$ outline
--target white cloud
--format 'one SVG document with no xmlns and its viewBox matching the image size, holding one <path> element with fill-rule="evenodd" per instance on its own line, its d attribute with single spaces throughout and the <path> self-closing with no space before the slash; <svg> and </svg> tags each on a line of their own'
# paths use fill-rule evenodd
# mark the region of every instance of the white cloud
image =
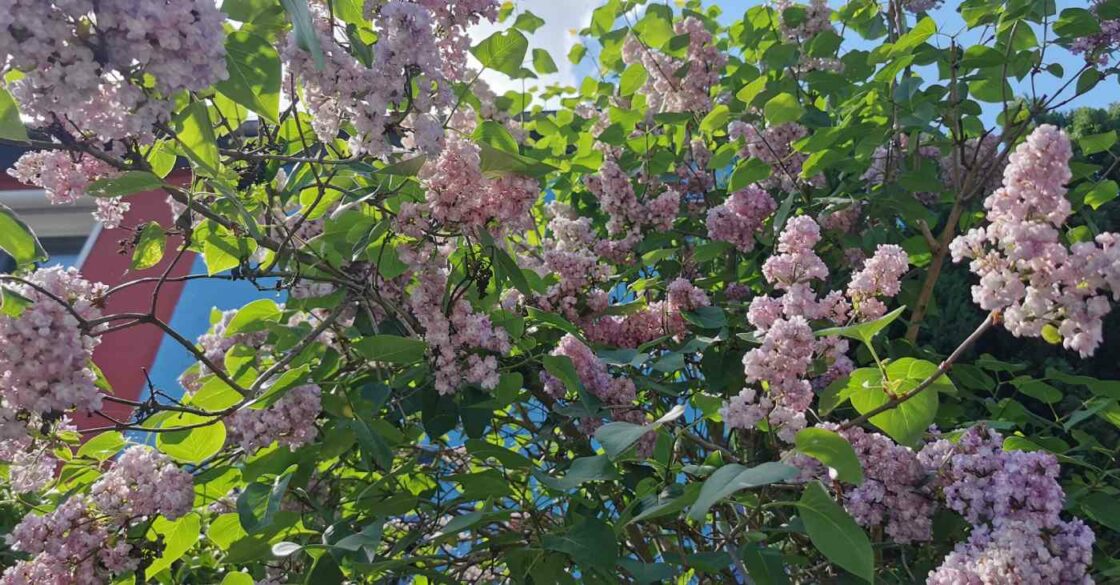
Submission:
<svg viewBox="0 0 1120 585">
<path fill-rule="evenodd" d="M 509 90 L 520 91 L 532 87 L 542 88 L 554 84 L 579 87 L 576 69 L 567 59 L 568 52 L 579 40 L 576 31 L 589 25 L 592 12 L 602 0 L 516 0 L 516 11 L 504 23 L 498 24 L 485 23 L 474 27 L 469 31 L 473 42 L 477 43 L 495 32 L 509 27 L 519 12 L 527 10 L 543 19 L 546 23 L 528 37 L 530 50 L 540 48 L 548 51 L 557 65 L 558 73 L 540 76 L 539 79 L 512 80 L 503 74 L 491 71 L 484 72 L 482 77 L 499 96 Z M 471 57 L 472 65 L 477 68 L 479 64 Z"/>
</svg>

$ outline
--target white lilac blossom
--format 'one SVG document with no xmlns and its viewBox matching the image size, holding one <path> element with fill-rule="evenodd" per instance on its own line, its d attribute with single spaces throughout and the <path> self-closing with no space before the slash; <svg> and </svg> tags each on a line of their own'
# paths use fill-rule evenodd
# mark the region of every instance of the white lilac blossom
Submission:
<svg viewBox="0 0 1120 585">
<path fill-rule="evenodd" d="M 970 258 L 969 269 L 980 277 L 980 283 L 972 287 L 972 299 L 984 310 L 1002 312 L 1002 323 L 1015 336 L 1040 337 L 1048 331 L 1059 336 L 1064 347 L 1078 352 L 1084 357 L 1093 354 L 1103 339 L 1102 319 L 1110 310 L 1108 292 L 1115 298 L 1120 292 L 1120 249 L 1115 244 L 1117 235 L 1103 232 L 1093 242 L 1084 242 L 1068 247 L 1060 241 L 1060 231 L 1071 212 L 1065 185 L 1072 178 L 1068 163 L 1073 152 L 1065 132 L 1050 125 L 1037 127 L 1011 155 L 1004 174 L 1003 185 L 985 200 L 988 224 L 971 230 L 953 241 L 949 249 L 955 262 Z"/>
</svg>

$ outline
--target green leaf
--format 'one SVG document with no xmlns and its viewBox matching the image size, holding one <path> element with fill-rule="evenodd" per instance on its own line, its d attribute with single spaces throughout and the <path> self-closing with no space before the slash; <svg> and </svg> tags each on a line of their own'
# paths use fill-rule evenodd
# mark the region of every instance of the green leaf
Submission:
<svg viewBox="0 0 1120 585">
<path fill-rule="evenodd" d="M 228 78 L 215 84 L 216 89 L 231 100 L 255 112 L 266 120 L 275 124 L 279 123 L 279 111 L 281 80 L 281 65 L 278 53 L 265 39 L 245 31 L 234 31 L 229 34 L 225 43 Z"/>
<path fill-rule="evenodd" d="M 140 192 L 152 191 L 162 188 L 164 183 L 159 177 L 146 171 L 126 171 L 117 176 L 100 179 L 91 183 L 87 189 L 88 194 L 94 197 L 103 197 L 108 198 L 125 196 Z"/>
<path fill-rule="evenodd" d="M 711 134 L 718 130 L 726 129 L 731 116 L 730 110 L 728 106 L 723 104 L 718 104 L 701 120 L 700 127 L 701 131 Z"/>
<path fill-rule="evenodd" d="M 163 537 L 164 548 L 161 554 L 146 568 L 147 575 L 151 577 L 170 567 L 172 563 L 180 558 L 195 545 L 201 535 L 201 520 L 197 514 L 190 513 L 174 521 L 169 521 L 162 516 L 155 519 L 152 525 L 153 532 Z"/>
<path fill-rule="evenodd" d="M 795 439 L 795 443 L 797 450 L 819 461 L 837 472 L 837 480 L 856 485 L 862 484 L 864 478 L 860 462 L 850 443 L 836 432 L 820 428 L 807 428 L 798 432 Z"/>
<path fill-rule="evenodd" d="M 254 585 L 255 582 L 253 578 L 250 574 L 242 572 L 232 572 L 226 574 L 226 575 L 221 582 L 220 585 Z"/>
<path fill-rule="evenodd" d="M 502 276 L 520 292 L 528 297 L 534 294 L 532 289 L 524 274 L 511 256 L 502 248 L 496 246 L 493 248 L 494 254 L 494 258 L 502 273 Z"/>
<path fill-rule="evenodd" d="M 29 138 L 24 125 L 21 120 L 17 105 L 9 93 L 4 89 L 0 87 L 0 139 L 14 140 L 19 141 L 27 141 Z"/>
<path fill-rule="evenodd" d="M 189 413 L 177 413 L 167 418 L 161 425 L 161 428 L 172 428 L 206 424 L 192 428 L 157 433 L 156 444 L 159 450 L 178 462 L 190 464 L 201 464 L 222 449 L 226 439 L 226 428 L 222 422 L 212 417 L 206 417 Z"/>
<path fill-rule="evenodd" d="M 1095 210 L 1106 203 L 1115 199 L 1120 195 L 1120 185 L 1115 181 L 1110 179 L 1099 182 L 1085 195 L 1084 202 Z"/>
<path fill-rule="evenodd" d="M 612 458 L 616 458 L 623 453 L 632 445 L 653 429 L 651 426 L 641 425 L 625 422 L 612 422 L 603 425 L 595 431 L 594 436 L 603 446 L 608 455 Z"/>
<path fill-rule="evenodd" d="M 423 341 L 418 339 L 388 335 L 375 335 L 357 340 L 353 346 L 361 355 L 371 361 L 387 363 L 404 364 L 410 364 L 417 363 L 423 360 L 428 345 Z"/>
<path fill-rule="evenodd" d="M 618 543 L 614 531 L 610 525 L 596 518 L 584 517 L 566 531 L 548 534 L 542 538 L 541 543 L 547 549 L 566 553 L 579 565 L 586 569 L 595 568 L 605 572 L 611 572 L 618 559 Z"/>
<path fill-rule="evenodd" d="M 532 57 L 533 67 L 536 72 L 540 74 L 546 74 L 555 73 L 559 70 L 552 57 L 546 50 L 537 48 L 532 51 Z"/>
<path fill-rule="evenodd" d="M 1062 11 L 1053 26 L 1053 30 L 1060 36 L 1072 39 L 1100 34 L 1101 28 L 1097 18 L 1090 11 L 1083 8 L 1069 8 Z"/>
<path fill-rule="evenodd" d="M 545 21 L 528 10 L 525 10 L 518 15 L 512 26 L 531 34 L 545 24 Z"/>
<path fill-rule="evenodd" d="M 729 192 L 738 191 L 767 178 L 771 175 L 772 171 L 771 167 L 760 159 L 754 158 L 748 158 L 739 162 L 732 174 L 729 180 L 728 187 Z"/>
<path fill-rule="evenodd" d="M 144 270 L 157 265 L 163 258 L 166 241 L 166 231 L 155 221 L 145 223 L 141 230 L 131 261 L 131 268 L 135 270 Z"/>
<path fill-rule="evenodd" d="M 955 387 L 947 376 L 941 376 L 932 385 L 913 397 L 891 409 L 870 418 L 870 422 L 901 444 L 912 445 L 916 443 L 934 420 L 939 406 L 938 392 L 955 393 Z M 892 386 L 893 396 L 900 396 L 910 392 L 937 370 L 937 366 L 927 361 L 910 358 L 902 358 L 887 365 L 887 374 Z M 851 402 L 862 415 L 890 402 L 891 398 L 883 387 L 882 377 L 875 380 L 866 380 L 857 388 L 851 388 Z"/>
<path fill-rule="evenodd" d="M 230 337 L 237 334 L 264 330 L 271 324 L 279 322 L 283 309 L 274 301 L 270 299 L 258 299 L 247 304 L 237 311 L 227 326 L 224 332 L 224 337 Z"/>
<path fill-rule="evenodd" d="M 875 320 L 842 327 L 829 328 L 817 331 L 815 335 L 819 337 L 832 336 L 842 336 L 868 343 L 884 329 L 899 317 L 906 307 L 902 306 Z"/>
<path fill-rule="evenodd" d="M 1107 132 L 1083 136 L 1078 139 L 1078 143 L 1081 148 L 1083 154 L 1088 155 L 1109 150 L 1117 141 L 1117 135 L 1114 129 Z"/>
<path fill-rule="evenodd" d="M 742 548 L 741 557 L 752 580 L 758 585 L 784 585 L 789 582 L 782 559 L 781 552 L 773 548 L 749 544 Z"/>
<path fill-rule="evenodd" d="M 518 175 L 539 178 L 554 170 L 552 166 L 529 157 L 512 152 L 500 150 L 485 143 L 480 143 L 480 168 L 487 177 Z"/>
<path fill-rule="evenodd" d="M 123 449 L 126 444 L 126 442 L 122 434 L 116 431 L 109 431 L 100 433 L 83 444 L 77 451 L 77 456 L 95 459 L 100 461 L 104 461 L 112 457 Z"/>
<path fill-rule="evenodd" d="M 561 316 L 556 314 L 540 310 L 532 307 L 527 307 L 527 315 L 537 323 L 535 324 L 548 326 L 571 334 L 576 337 L 582 339 L 582 334 L 579 329 Z"/>
<path fill-rule="evenodd" d="M 281 502 L 292 477 L 295 466 L 291 466 L 282 473 L 276 476 L 271 485 L 257 481 L 250 484 L 239 495 L 236 504 L 238 515 L 242 528 L 250 534 L 258 532 L 270 526 L 280 508 Z"/>
<path fill-rule="evenodd" d="M 311 54 L 318 70 L 324 69 L 324 57 L 310 13 L 307 0 L 280 0 L 292 24 L 298 47 Z"/>
<path fill-rule="evenodd" d="M 619 89 L 619 94 L 624 97 L 632 95 L 644 86 L 648 78 L 648 73 L 644 66 L 640 63 L 633 63 L 626 68 L 620 76 Z"/>
<path fill-rule="evenodd" d="M 587 457 L 581 457 L 573 460 L 571 465 L 562 477 L 553 477 L 537 469 L 532 470 L 533 476 L 545 486 L 556 491 L 565 491 L 574 489 L 589 481 L 601 481 L 617 479 L 618 474 L 607 454 Z"/>
<path fill-rule="evenodd" d="M 727 320 L 726 315 L 721 307 L 712 306 L 698 307 L 695 311 L 682 312 L 681 316 L 690 323 L 704 329 L 719 329 L 727 325 Z"/>
<path fill-rule="evenodd" d="M 211 121 L 206 105 L 202 102 L 194 102 L 185 108 L 180 119 L 180 126 L 177 137 L 186 155 L 196 166 L 199 173 L 211 177 L 217 176 L 220 163 L 218 148 Z"/>
<path fill-rule="evenodd" d="M 1080 501 L 1080 507 L 1089 518 L 1119 534 L 1120 532 L 1120 506 L 1116 506 L 1116 497 L 1102 492 L 1095 492 L 1088 495 Z"/>
<path fill-rule="evenodd" d="M 49 257 L 30 227 L 20 220 L 14 211 L 0 202 L 0 248 L 14 259 L 17 264 L 21 266 L 40 261 L 44 261 Z"/>
<path fill-rule="evenodd" d="M 794 96 L 788 93 L 781 93 L 768 100 L 764 107 L 764 114 L 767 121 L 772 125 L 778 125 L 786 123 L 798 121 L 804 112 L 803 108 Z"/>
<path fill-rule="evenodd" d="M 515 154 L 518 154 L 518 144 L 516 140 L 503 125 L 490 120 L 486 120 L 479 124 L 472 135 L 472 138 L 478 143 L 488 145 L 498 150 Z"/>
<path fill-rule="evenodd" d="M 651 4 L 647 9 L 642 18 L 634 25 L 633 30 L 642 42 L 655 49 L 661 49 L 671 39 L 675 36 L 672 23 L 673 15 L 670 7 L 660 4 Z"/>
<path fill-rule="evenodd" d="M 891 47 L 889 54 L 892 58 L 908 54 L 935 34 L 937 30 L 937 25 L 932 17 L 927 16 L 920 21 L 909 31 L 897 40 Z"/>
<path fill-rule="evenodd" d="M 709 509 L 718 502 L 741 490 L 788 480 L 800 474 L 798 468 L 776 462 L 767 462 L 755 467 L 748 467 L 738 464 L 728 464 L 716 470 L 705 481 L 697 499 L 690 509 L 688 516 L 691 520 L 699 522 L 703 521 Z"/>
<path fill-rule="evenodd" d="M 581 384 L 576 370 L 571 359 L 566 356 L 558 355 L 547 355 L 542 358 L 542 365 L 549 374 L 561 381 L 569 392 L 578 393 L 581 387 Z"/>
<path fill-rule="evenodd" d="M 808 484 L 798 504 L 802 521 L 813 545 L 827 558 L 840 567 L 870 583 L 874 582 L 874 557 L 870 541 L 865 533 L 859 526 L 829 495 L 817 480 Z"/>
<path fill-rule="evenodd" d="M 766 75 L 761 75 L 745 85 L 736 94 L 736 98 L 740 101 L 748 105 L 752 105 L 755 98 L 762 93 L 766 86 L 768 79 Z"/>
<path fill-rule="evenodd" d="M 580 43 L 575 43 L 569 51 L 567 57 L 570 63 L 575 64 L 579 64 L 586 54 L 586 46 Z"/>
<path fill-rule="evenodd" d="M 1028 376 L 1019 376 L 1010 381 L 1019 392 L 1048 404 L 1055 404 L 1061 401 L 1063 394 L 1059 389 L 1041 380 L 1035 379 Z"/>
<path fill-rule="evenodd" d="M 483 67 L 504 73 L 512 77 L 516 76 L 522 67 L 528 48 L 528 42 L 524 35 L 519 31 L 512 29 L 510 30 L 496 32 L 475 46 L 471 48 L 471 53 L 476 57 Z"/>
</svg>

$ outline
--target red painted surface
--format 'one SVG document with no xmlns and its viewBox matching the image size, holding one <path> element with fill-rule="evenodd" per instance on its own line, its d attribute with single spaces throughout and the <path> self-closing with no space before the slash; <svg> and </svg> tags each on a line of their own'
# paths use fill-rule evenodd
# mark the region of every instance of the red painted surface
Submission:
<svg viewBox="0 0 1120 585">
<path fill-rule="evenodd" d="M 157 327 L 148 323 L 104 335 L 94 354 L 94 361 L 102 371 L 118 397 L 134 400 L 146 395 L 145 369 L 150 369 L 165 334 Z M 142 277 L 157 277 L 162 275 L 174 259 L 182 239 L 177 236 L 168 238 L 164 258 L 158 266 L 142 271 L 130 270 L 131 252 L 121 253 L 121 240 L 130 241 L 134 232 L 122 228 L 101 230 L 80 269 L 87 280 L 104 283 L 110 287 Z M 166 228 L 174 221 L 164 192 L 148 192 L 128 196 L 130 207 L 121 226 L 134 227 L 149 221 L 157 221 Z M 118 313 L 147 313 L 151 307 L 157 283 L 151 282 L 134 285 L 116 292 L 109 297 L 103 311 L 106 315 Z M 165 323 L 169 321 L 186 282 L 166 282 L 160 289 L 155 308 L 155 315 Z M 131 408 L 120 404 L 104 401 L 103 412 L 117 420 L 128 420 Z M 187 251 L 174 265 L 168 276 L 183 276 L 189 273 L 195 254 Z M 80 429 L 104 426 L 112 423 L 102 416 L 75 416 L 75 423 Z M 185 182 L 184 178 L 172 176 L 170 182 Z"/>
</svg>

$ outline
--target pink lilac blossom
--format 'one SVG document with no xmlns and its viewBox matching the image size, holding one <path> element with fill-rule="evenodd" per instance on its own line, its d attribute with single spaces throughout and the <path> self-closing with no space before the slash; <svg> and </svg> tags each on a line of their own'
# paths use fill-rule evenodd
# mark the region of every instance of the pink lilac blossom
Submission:
<svg viewBox="0 0 1120 585">
<path fill-rule="evenodd" d="M 320 389 L 317 385 L 311 384 L 290 389 L 281 399 L 263 409 L 242 408 L 225 419 L 229 435 L 229 441 L 238 445 L 246 454 L 250 454 L 275 442 L 279 444 L 293 449 L 313 441 L 318 433 L 314 422 L 321 412 Z"/>
<path fill-rule="evenodd" d="M 1064 187 L 1071 177 L 1068 162 L 1073 152 L 1065 132 L 1045 124 L 1038 127 L 1011 155 L 1004 173 L 1003 185 L 985 200 L 988 224 L 971 230 L 953 241 L 949 247 L 955 262 L 970 258 L 969 269 L 980 277 L 980 283 L 972 287 L 973 300 L 985 310 L 1002 312 L 1002 324 L 1015 336 L 1040 337 L 1047 328 L 1053 328 L 1061 338 L 1064 346 L 1086 357 L 1093 354 L 1103 339 L 1102 319 L 1111 309 L 1106 296 L 1110 291 L 1115 298 L 1120 292 L 1120 250 L 1115 246 L 1116 234 L 1102 233 L 1092 242 L 1084 242 L 1068 247 L 1060 241 L 1060 232 L 1072 210 Z"/>
<path fill-rule="evenodd" d="M 909 268 L 908 254 L 900 247 L 892 244 L 879 245 L 873 256 L 865 262 L 862 269 L 852 275 L 847 291 L 848 295 L 861 317 L 868 320 L 880 317 L 885 313 L 885 307 L 878 301 L 877 297 L 893 297 L 901 291 L 901 278 Z"/>
<path fill-rule="evenodd" d="M 90 488 L 90 502 L 101 512 L 121 526 L 135 518 L 161 515 L 169 520 L 173 520 L 190 512 L 194 500 L 193 481 L 191 474 L 179 468 L 166 456 L 147 446 L 137 445 L 127 449 Z"/>
<path fill-rule="evenodd" d="M 1010 583 L 1029 585 L 1067 584 L 1072 585 L 1090 585 L 1095 582 L 1087 572 L 1092 559 L 1093 532 L 1082 522 L 1076 519 L 1055 528 L 1042 530 L 1028 522 L 1012 521 L 993 527 L 982 525 L 974 528 L 967 541 L 960 543 L 927 578 L 926 585 L 1002 585 Z"/>
<path fill-rule="evenodd" d="M 864 206 L 864 202 L 860 201 L 855 201 L 850 204 L 846 205 L 837 209 L 833 209 L 823 212 L 818 215 L 816 220 L 822 229 L 826 231 L 831 231 L 843 234 L 853 233 L 862 215 Z"/>
<path fill-rule="evenodd" d="M 796 4 L 791 0 L 772 0 L 771 4 L 780 18 L 780 30 L 785 40 L 800 45 L 806 44 L 818 34 L 827 31 L 836 32 L 831 22 L 832 9 L 828 5 L 827 0 L 811 0 L 809 4 Z M 803 55 L 798 67 L 803 71 L 812 71 L 816 70 L 838 72 L 844 68 L 839 59 L 816 57 Z M 792 7 L 803 11 L 794 20 L 787 13 Z"/>
<path fill-rule="evenodd" d="M 942 492 L 946 505 L 973 524 L 972 536 L 948 555 L 941 566 L 930 573 L 928 584 L 964 583 L 984 585 L 1002 583 L 1091 583 L 1086 570 L 1091 560 L 1094 535 L 1080 520 L 1065 521 L 1060 516 L 1066 495 L 1058 482 L 1059 467 L 1055 456 L 1045 452 L 1006 451 L 1002 449 L 1003 437 L 994 430 L 979 426 L 968 429 L 954 445 L 943 439 L 926 444 L 918 458 L 935 474 L 934 486 Z"/>
<path fill-rule="evenodd" d="M 40 490 L 51 483 L 54 477 L 59 461 L 50 451 L 51 441 L 33 441 L 28 435 L 20 435 L 0 441 L 0 461 L 8 463 L 8 482 L 13 493 L 19 494 L 32 493 Z M 69 422 L 64 422 L 58 429 L 70 427 Z"/>
<path fill-rule="evenodd" d="M 665 301 L 652 302 L 642 309 L 623 316 L 600 315 L 578 321 L 583 327 L 588 339 L 596 343 L 623 348 L 636 348 L 643 344 L 663 336 L 679 336 L 687 331 L 687 323 L 681 315 L 682 311 L 691 311 L 710 305 L 710 300 L 706 293 L 686 279 L 677 278 L 669 285 Z M 606 305 L 599 307 L 600 311 L 606 309 Z"/>
<path fill-rule="evenodd" d="M 927 470 L 914 452 L 879 433 L 869 433 L 857 427 L 841 430 L 836 424 L 825 424 L 821 427 L 836 431 L 850 442 L 861 464 L 865 480 L 860 485 L 846 488 L 843 493 L 843 505 L 856 521 L 865 527 L 883 526 L 886 534 L 892 542 L 905 543 L 928 541 L 932 538 L 932 520 L 936 505 L 935 494 L 927 485 Z"/>
<path fill-rule="evenodd" d="M 250 347 L 258 347 L 263 344 L 267 336 L 265 332 L 237 333 L 228 336 L 226 331 L 232 319 L 237 313 L 236 308 L 221 313 L 217 320 L 208 332 L 200 336 L 197 340 L 197 345 L 205 357 L 210 363 L 223 368 L 226 353 L 236 345 L 240 344 Z M 197 372 L 192 369 L 185 372 L 179 377 L 179 383 L 186 389 L 187 393 L 197 392 L 201 387 L 203 377 L 212 373 L 206 365 L 199 363 Z"/>
<path fill-rule="evenodd" d="M 1097 18 L 1100 28 L 1100 32 L 1092 35 L 1080 36 L 1074 40 L 1070 48 L 1071 52 L 1075 54 L 1083 54 L 1086 61 L 1103 66 L 1109 63 L 1111 54 L 1120 48 L 1120 18 L 1104 19 L 1099 17 L 1099 10 L 1106 0 L 1095 0 L 1090 10 Z"/>
<path fill-rule="evenodd" d="M 449 140 L 437 158 L 424 164 L 419 173 L 419 178 L 426 193 L 427 208 L 435 221 L 448 226 L 482 227 L 493 221 L 511 228 L 527 226 L 530 220 L 529 211 L 537 199 L 539 188 L 535 179 L 517 175 L 508 175 L 492 179 L 483 176 L 481 168 L 480 146 L 463 139 L 454 138 Z"/>
<path fill-rule="evenodd" d="M 22 424 L 15 421 L 14 412 L 25 411 L 37 415 L 74 411 L 91 412 L 101 407 L 101 394 L 96 385 L 97 376 L 91 366 L 92 353 L 100 340 L 83 331 L 77 316 L 89 321 L 102 315 L 96 304 L 106 289 L 105 285 L 91 283 L 83 279 L 74 268 L 52 267 L 36 271 L 26 279 L 38 287 L 20 284 L 12 287 L 15 292 L 30 300 L 31 304 L 18 317 L 0 316 L 0 409 L 5 426 Z M 70 305 L 65 307 L 39 290 L 40 288 Z M 4 436 L 18 435 L 17 428 L 5 429 Z"/>
<path fill-rule="evenodd" d="M 679 60 L 645 45 L 634 36 L 628 37 L 623 46 L 622 53 L 623 62 L 628 65 L 641 63 L 650 75 L 640 91 L 647 99 L 651 112 L 707 112 L 713 107 L 709 89 L 718 83 L 728 57 L 715 46 L 712 35 L 701 20 L 690 16 L 674 23 L 674 31 L 678 36 L 687 35 L 689 39 L 685 60 Z"/>
<path fill-rule="evenodd" d="M 83 496 L 73 496 L 46 515 L 28 515 L 5 537 L 6 543 L 15 550 L 34 555 L 30 560 L 20 562 L 6 570 L 0 580 L 0 584 L 11 585 L 25 583 L 24 579 L 48 578 L 53 580 L 32 582 L 86 585 L 102 585 L 108 582 L 111 575 L 130 571 L 137 566 L 139 559 L 132 556 L 132 547 L 116 527 L 107 525 L 99 520 Z"/>
<path fill-rule="evenodd" d="M 755 388 L 746 387 L 721 407 L 720 413 L 728 429 L 740 429 L 747 430 L 756 428 L 761 421 L 766 420 L 769 429 L 781 440 L 791 444 L 799 431 L 805 428 L 807 424 L 804 413 L 782 406 L 775 406 L 769 396 L 758 392 Z"/>
<path fill-rule="evenodd" d="M 935 10 L 941 6 L 943 0 L 905 0 L 903 3 L 903 7 L 908 11 L 914 13 L 922 13 Z"/>
<path fill-rule="evenodd" d="M 789 290 L 798 284 L 803 284 L 813 280 L 822 280 L 828 276 L 828 269 L 820 258 L 813 252 L 813 248 L 820 239 L 820 228 L 813 219 L 807 216 L 799 216 L 789 220 L 780 235 L 777 248 L 779 253 L 768 258 L 763 265 L 763 274 L 767 281 L 777 288 Z"/>
<path fill-rule="evenodd" d="M 494 325 L 486 314 L 477 312 L 465 298 L 452 299 L 450 308 L 445 312 L 444 294 L 447 288 L 448 275 L 446 267 L 448 251 L 426 244 L 413 249 L 403 249 L 402 259 L 412 267 L 418 279 L 408 298 L 408 307 L 422 328 L 434 369 L 436 390 L 441 394 L 454 393 L 463 383 L 474 384 L 490 391 L 497 386 L 499 379 L 497 355 L 505 355 L 511 350 L 510 338 L 505 329 Z"/>
<path fill-rule="evenodd" d="M 741 252 L 747 253 L 755 247 L 755 236 L 761 229 L 764 222 L 777 208 L 777 204 L 768 192 L 754 184 L 744 189 L 732 193 L 725 203 L 711 209 L 707 216 L 707 228 L 709 238 L 731 243 Z"/>
<path fill-rule="evenodd" d="M 46 126 L 60 119 L 105 141 L 131 137 L 150 142 L 154 123 L 167 120 L 171 109 L 170 95 L 182 90 L 199 90 L 226 78 L 224 17 L 214 3 L 203 0 L 144 2 L 133 0 L 109 0 L 99 3 L 82 0 L 68 0 L 45 3 L 29 0 L 8 0 L 0 20 L 0 55 L 6 56 L 0 74 L 18 70 L 22 75 L 6 84 L 33 126 Z M 155 92 L 144 89 L 144 75 L 155 81 Z M 97 23 L 96 29 L 86 26 L 91 20 Z"/>
<path fill-rule="evenodd" d="M 97 179 L 112 178 L 119 173 L 108 164 L 91 156 L 83 155 L 74 155 L 62 150 L 29 151 L 21 156 L 7 173 L 21 182 L 43 188 L 49 201 L 54 205 L 69 204 L 86 195 L 88 187 Z M 94 215 L 105 227 L 111 229 L 118 226 L 131 205 L 122 198 L 97 198 Z"/>
<path fill-rule="evenodd" d="M 793 143 L 808 135 L 807 129 L 793 122 L 767 128 L 761 131 L 754 126 L 736 120 L 728 126 L 729 137 L 733 140 L 743 139 L 744 144 L 738 155 L 742 158 L 757 158 L 771 167 L 772 171 L 770 176 L 760 182 L 760 186 L 767 189 L 779 189 L 786 192 L 798 190 L 802 185 L 823 186 L 825 178 L 819 173 L 807 179 L 803 179 L 799 176 L 807 156 L 793 149 Z"/>
<path fill-rule="evenodd" d="M 807 409 L 813 398 L 812 388 L 804 378 L 811 364 L 815 343 L 813 331 L 804 317 L 794 316 L 787 319 L 777 319 L 767 330 L 762 340 L 762 345 L 746 353 L 743 362 L 747 381 L 752 383 L 767 382 L 770 392 L 777 404 L 801 412 Z"/>
</svg>

